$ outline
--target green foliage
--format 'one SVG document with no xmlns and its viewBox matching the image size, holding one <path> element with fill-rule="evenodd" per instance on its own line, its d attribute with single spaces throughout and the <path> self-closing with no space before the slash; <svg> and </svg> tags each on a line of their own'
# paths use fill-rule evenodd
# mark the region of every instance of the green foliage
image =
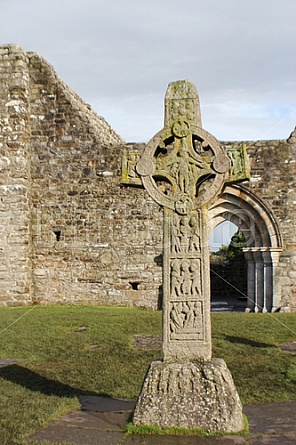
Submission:
<svg viewBox="0 0 296 445">
<path fill-rule="evenodd" d="M 227 251 L 226 258 L 230 260 L 240 258 L 243 252 L 243 248 L 246 244 L 246 240 L 244 235 L 238 230 L 232 237 Z"/>
<path fill-rule="evenodd" d="M 163 428 L 164 429 L 154 426 L 146 426 L 144 425 L 140 426 L 136 426 L 132 423 L 128 423 L 126 429 L 128 435 L 165 435 L 180 436 L 184 435 L 191 436 L 199 435 L 208 436 L 219 435 L 219 433 L 214 434 L 207 430 L 197 429 L 190 429 L 173 427 Z"/>
<path fill-rule="evenodd" d="M 238 230 L 232 237 L 230 242 L 228 246 L 222 244 L 218 251 L 213 255 L 212 253 L 213 257 L 217 257 L 221 260 L 230 260 L 230 261 L 234 260 L 241 259 L 243 254 L 243 248 L 246 244 L 246 240 L 244 235 Z M 215 260 L 215 258 L 211 259 Z"/>
<path fill-rule="evenodd" d="M 161 335 L 161 312 L 143 310 L 132 308 L 76 307 L 37 307 L 31 308 L 0 308 L 0 322 L 1 342 L 0 357 L 21 358 L 17 364 L 0 368 L 1 400 L 0 436 L 2 445 L 12 445 L 27 444 L 25 437 L 31 434 L 40 426 L 44 426 L 64 413 L 79 408 L 78 394 L 103 395 L 134 400 L 138 396 L 144 376 L 151 361 L 161 357 L 161 350 L 142 350 L 134 348 L 133 335 Z M 295 339 L 296 314 L 212 314 L 213 355 L 224 358 L 231 372 L 243 403 L 296 400 L 295 356 L 282 352 L 277 345 Z"/>
<path fill-rule="evenodd" d="M 161 428 L 154 426 L 147 426 L 143 425 L 139 426 L 135 426 L 132 422 L 129 422 L 126 427 L 126 431 L 127 435 L 160 435 L 183 436 L 217 436 L 232 435 L 233 433 L 225 432 L 216 432 L 214 433 L 208 430 L 202 429 L 190 429 L 177 427 L 173 427 Z M 249 425 L 247 417 L 243 414 L 244 427 L 242 431 L 234 433 L 235 435 L 244 435 L 248 434 L 249 430 Z"/>
</svg>

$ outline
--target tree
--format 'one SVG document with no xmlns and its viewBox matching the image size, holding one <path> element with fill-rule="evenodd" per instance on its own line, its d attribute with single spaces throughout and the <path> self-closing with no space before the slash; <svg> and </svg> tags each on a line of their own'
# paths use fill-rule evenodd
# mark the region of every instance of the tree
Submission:
<svg viewBox="0 0 296 445">
<path fill-rule="evenodd" d="M 246 244 L 246 240 L 245 237 L 242 232 L 238 229 L 233 235 L 225 253 L 225 255 L 226 259 L 230 260 L 235 259 L 235 260 L 241 258 L 243 254 L 243 246 L 244 248 Z"/>
<path fill-rule="evenodd" d="M 246 240 L 244 235 L 238 229 L 236 233 L 235 232 L 230 241 L 229 245 L 221 245 L 217 252 L 211 253 L 211 262 L 223 261 L 228 260 L 239 260 L 243 258 L 243 248 L 246 244 Z"/>
</svg>

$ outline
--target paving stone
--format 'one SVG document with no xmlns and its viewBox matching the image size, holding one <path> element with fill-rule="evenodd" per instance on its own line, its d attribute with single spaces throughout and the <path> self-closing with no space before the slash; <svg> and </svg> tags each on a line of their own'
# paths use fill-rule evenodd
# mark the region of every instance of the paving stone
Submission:
<svg viewBox="0 0 296 445">
<path fill-rule="evenodd" d="M 73 443 L 79 445 L 117 445 L 122 438 L 124 434 L 117 432 L 101 431 L 92 429 L 80 428 L 67 427 L 56 425 L 52 425 L 36 433 L 30 437 L 30 441 L 45 441 L 50 443 L 61 442 L 61 441 Z"/>
<path fill-rule="evenodd" d="M 295 422 L 296 402 L 289 402 L 254 404 L 246 405 L 244 411 L 249 420 L 250 428 L 250 435 L 246 437 L 235 435 L 207 437 L 201 436 L 172 436 L 136 435 L 124 438 L 124 428 L 135 403 L 134 401 L 119 400 L 106 397 L 86 396 L 81 396 L 82 408 L 87 406 L 88 410 L 70 412 L 47 427 L 39 430 L 28 439 L 32 441 L 54 443 L 63 441 L 70 444 L 85 445 L 137 445 L 214 445 L 218 444 L 225 445 L 296 445 L 296 427 Z"/>
<path fill-rule="evenodd" d="M 125 400 L 96 396 L 80 396 L 81 410 L 68 413 L 47 427 L 38 431 L 28 439 L 31 441 L 45 441 L 52 443 L 63 441 L 70 442 L 81 445 L 111 445 L 116 444 L 123 439 L 123 431 L 128 420 L 130 413 L 135 405 L 134 401 Z"/>
<path fill-rule="evenodd" d="M 91 428 L 99 430 L 119 431 L 123 431 L 127 422 L 130 413 L 129 411 L 119 412 L 101 412 L 103 413 L 80 411 L 76 411 L 65 415 L 55 423 L 58 425 L 67 427 L 67 426 L 87 428 Z"/>
<path fill-rule="evenodd" d="M 123 400 L 100 396 L 85 396 L 83 395 L 78 398 L 81 404 L 81 409 L 86 411 L 107 412 L 130 411 L 134 409 L 135 401 L 129 400 Z"/>
<path fill-rule="evenodd" d="M 296 443 L 296 434 L 292 434 L 294 435 L 279 435 L 275 436 L 269 435 L 262 435 L 255 437 L 251 437 L 247 443 L 249 445 L 295 445 Z"/>
<path fill-rule="evenodd" d="M 249 420 L 250 430 L 251 434 L 264 434 L 275 435 L 291 433 L 296 433 L 296 427 L 295 423 L 296 415 L 296 402 L 279 402 L 277 403 L 252 404 L 244 406 L 244 412 Z"/>
</svg>

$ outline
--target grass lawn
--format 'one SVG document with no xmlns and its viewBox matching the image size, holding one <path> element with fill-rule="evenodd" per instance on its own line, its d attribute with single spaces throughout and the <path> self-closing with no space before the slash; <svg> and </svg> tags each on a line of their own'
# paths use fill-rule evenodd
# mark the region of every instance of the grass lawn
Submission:
<svg viewBox="0 0 296 445">
<path fill-rule="evenodd" d="M 30 308 L 0 308 L 0 358 L 20 358 L 20 362 L 0 369 L 1 394 L 0 399 L 0 445 L 26 444 L 26 437 L 40 426 L 44 426 L 68 411 L 79 408 L 78 394 L 106 395 L 115 397 L 133 399 L 137 397 L 148 365 L 154 359 L 161 357 L 161 350 L 142 350 L 134 348 L 133 336 L 141 334 L 148 335 L 161 335 L 161 313 L 133 308 L 69 307 L 37 307 Z M 296 314 L 240 314 L 214 313 L 212 319 L 213 355 L 224 358 L 232 374 L 243 403 L 296 400 L 296 357 L 281 351 L 278 345 L 287 341 L 296 340 Z"/>
</svg>

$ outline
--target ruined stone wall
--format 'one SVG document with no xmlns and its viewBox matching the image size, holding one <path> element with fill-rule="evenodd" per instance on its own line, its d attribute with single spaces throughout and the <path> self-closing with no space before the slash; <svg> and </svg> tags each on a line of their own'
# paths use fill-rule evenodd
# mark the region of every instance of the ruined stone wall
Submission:
<svg viewBox="0 0 296 445">
<path fill-rule="evenodd" d="M 0 304 L 10 303 L 15 305 L 24 304 L 31 301 L 32 291 L 31 263 L 32 259 L 31 212 L 30 146 L 29 93 L 29 82 L 28 55 L 15 46 L 0 47 L 0 193 Z"/>
<path fill-rule="evenodd" d="M 52 68 L 35 54 L 29 55 L 32 150 L 31 168 L 32 180 L 33 226 L 33 299 L 34 303 L 61 304 L 136 305 L 156 308 L 161 278 L 161 269 L 154 257 L 161 253 L 160 230 L 154 222 L 161 219 L 159 209 L 147 197 L 143 190 L 124 189 L 120 185 L 122 152 L 124 142 L 102 118 L 98 118 L 56 75 Z"/>
<path fill-rule="evenodd" d="M 296 191 L 295 187 L 296 177 L 296 132 L 294 131 L 287 140 L 258 141 L 254 143 L 247 143 L 247 150 L 251 165 L 251 178 L 248 186 L 252 192 L 258 196 L 271 211 L 277 222 L 282 239 L 282 244 L 283 250 L 280 256 L 278 265 L 275 270 L 275 284 L 277 291 L 281 296 L 282 306 L 288 306 L 292 311 L 296 311 L 296 217 L 295 213 L 296 201 Z"/>
<path fill-rule="evenodd" d="M 122 152 L 125 142 L 111 128 L 104 119 L 98 116 L 67 86 L 60 80 L 50 65 L 34 53 L 27 53 L 15 45 L 7 45 L 0 48 L 0 76 L 1 80 L 0 129 L 1 166 L 0 199 L 0 305 L 36 304 L 62 304 L 134 305 L 157 308 L 160 293 L 161 279 L 161 211 L 146 195 L 143 190 L 125 188 L 120 185 Z"/>
<path fill-rule="evenodd" d="M 293 217 L 295 212 L 295 202 L 296 196 L 295 192 L 296 162 L 296 145 L 284 140 L 272 140 L 268 141 L 258 141 L 254 143 L 246 142 L 247 150 L 251 165 L 251 177 L 250 181 L 247 185 L 254 194 L 264 201 L 265 205 L 271 210 L 279 225 L 282 236 L 285 250 L 296 243 L 296 239 L 295 226 L 296 222 Z"/>
<path fill-rule="evenodd" d="M 269 210 L 279 230 L 281 241 L 282 252 L 279 256 L 279 261 L 275 264 L 274 271 L 275 276 L 274 285 L 274 291 L 279 297 L 280 307 L 288 307 L 295 312 L 296 308 L 296 220 L 295 215 L 296 193 L 295 187 L 296 169 L 296 130 L 285 140 L 275 140 L 236 142 L 222 142 L 223 145 L 228 146 L 242 144 L 246 146 L 251 168 L 251 176 L 249 182 L 244 182 L 244 186 L 263 202 L 264 206 Z"/>
<path fill-rule="evenodd" d="M 1 84 L 0 119 L 0 231 L 0 304 L 10 305 L 27 304 L 63 304 L 134 305 L 156 309 L 161 295 L 162 211 L 141 188 L 124 187 L 121 183 L 121 160 L 125 148 L 143 151 L 144 144 L 126 144 L 110 127 L 104 119 L 98 116 L 66 85 L 60 80 L 51 66 L 36 54 L 27 53 L 16 45 L 0 47 L 0 80 Z M 292 309 L 296 311 L 295 280 L 295 185 L 295 141 L 263 141 L 247 144 L 252 166 L 252 177 L 248 187 L 270 208 L 278 222 L 283 241 L 283 252 L 280 259 L 281 267 L 278 272 L 282 290 Z"/>
</svg>

